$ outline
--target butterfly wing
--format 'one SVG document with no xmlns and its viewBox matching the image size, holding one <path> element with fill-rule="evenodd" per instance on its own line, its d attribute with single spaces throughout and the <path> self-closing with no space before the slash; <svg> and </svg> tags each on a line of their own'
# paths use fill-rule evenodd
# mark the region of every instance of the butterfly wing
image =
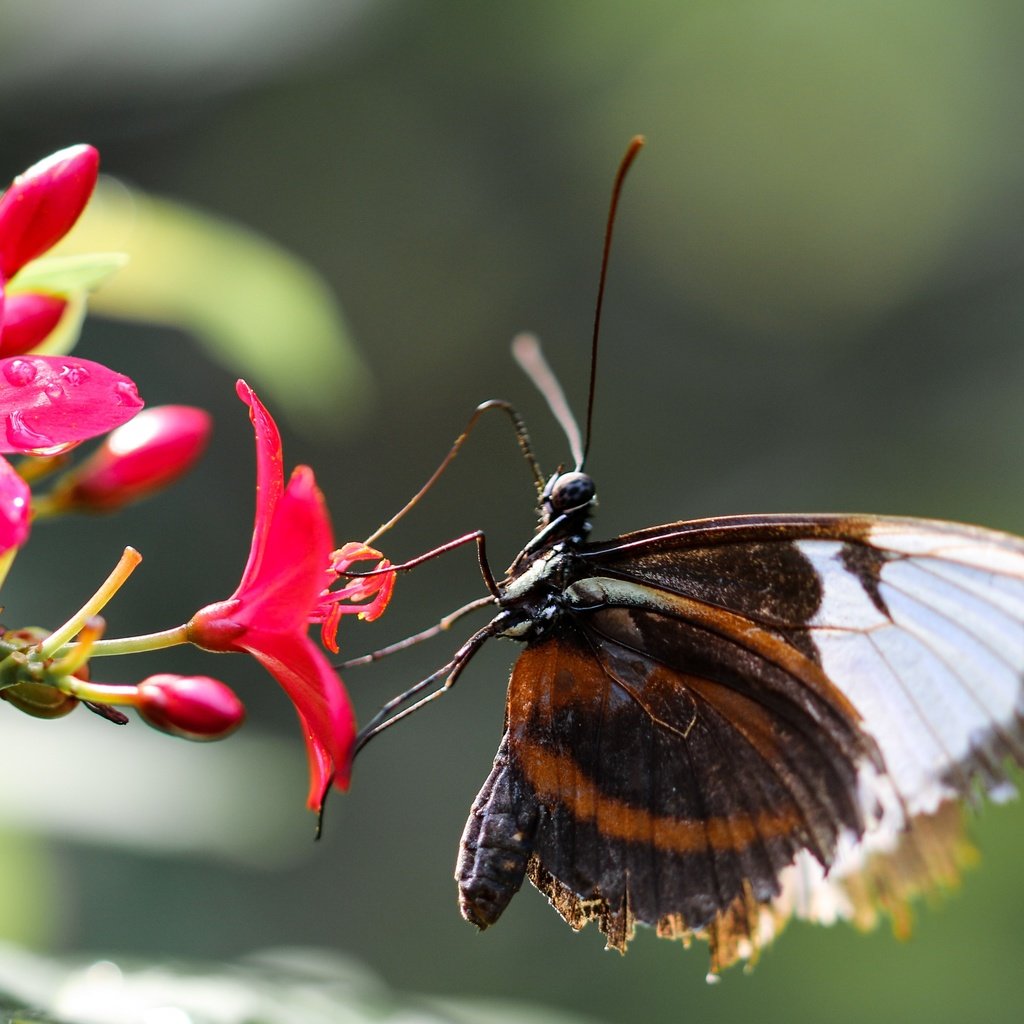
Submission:
<svg viewBox="0 0 1024 1024">
<path fill-rule="evenodd" d="M 582 553 L 591 573 L 654 589 L 652 600 L 675 595 L 734 611 L 762 627 L 777 631 L 811 656 L 862 717 L 864 730 L 877 741 L 892 785 L 911 814 L 935 810 L 944 798 L 962 796 L 974 778 L 998 794 L 1006 781 L 1004 760 L 1024 761 L 1024 540 L 1008 534 L 950 523 L 890 517 L 774 516 L 699 521 L 625 536 L 613 545 L 594 545 Z"/>
<path fill-rule="evenodd" d="M 1024 542 L 1009 535 L 950 524 L 880 517 L 774 516 L 701 521 L 657 528 L 581 548 L 562 600 L 566 609 L 557 629 L 528 647 L 512 670 L 505 735 L 491 775 L 470 815 L 459 870 L 464 914 L 484 925 L 497 918 L 525 870 L 575 928 L 595 918 L 613 946 L 624 948 L 637 920 L 677 938 L 699 933 L 711 938 L 714 968 L 753 953 L 790 913 L 822 920 L 848 915 L 864 921 L 881 892 L 892 904 L 955 869 L 958 817 L 953 803 L 977 784 L 999 796 L 1007 785 L 1005 763 L 1024 763 Z"/>
</svg>

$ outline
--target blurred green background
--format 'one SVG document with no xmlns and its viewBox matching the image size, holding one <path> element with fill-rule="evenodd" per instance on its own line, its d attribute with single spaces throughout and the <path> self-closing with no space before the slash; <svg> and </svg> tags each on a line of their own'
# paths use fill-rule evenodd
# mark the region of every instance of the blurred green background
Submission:
<svg viewBox="0 0 1024 1024">
<path fill-rule="evenodd" d="M 568 458 L 563 439 L 507 352 L 515 331 L 536 330 L 581 416 L 601 235 L 613 170 L 631 134 L 648 135 L 621 208 L 605 314 L 591 469 L 603 500 L 596 538 L 676 518 L 761 511 L 873 511 L 966 520 L 1024 533 L 1024 62 L 1024 8 L 1010 0 L 832 3 L 786 0 L 566 4 L 309 0 L 177 0 L 176 4 L 0 1 L 0 156 L 5 179 L 53 149 L 82 140 L 100 147 L 105 171 L 137 187 L 243 224 L 286 247 L 320 273 L 342 307 L 357 355 L 337 367 L 326 416 L 321 379 L 280 397 L 288 464 L 312 463 L 331 504 L 339 539 L 365 537 L 421 484 L 481 399 L 507 397 L 527 416 L 545 469 Z M 400 989 L 526 999 L 610 1021 L 705 1021 L 1020 1020 L 1022 807 L 985 808 L 975 823 L 983 863 L 939 909 L 921 908 L 912 940 L 793 925 L 752 973 L 705 986 L 706 955 L 641 934 L 625 959 L 605 951 L 595 929 L 575 936 L 533 890 L 522 892 L 496 928 L 480 936 L 459 918 L 451 875 L 463 822 L 498 744 L 511 646 L 493 643 L 445 699 L 375 742 L 358 762 L 351 794 L 330 800 L 323 842 L 312 844 L 299 733 L 286 700 L 254 664 L 180 651 L 153 658 L 153 669 L 215 671 L 238 688 L 251 712 L 245 737 L 197 750 L 132 726 L 130 738 L 97 720 L 42 723 L 3 715 L 5 793 L 0 799 L 0 926 L 8 938 L 43 950 L 218 958 L 281 945 L 321 946 L 353 955 Z M 168 627 L 233 589 L 249 545 L 252 435 L 231 383 L 251 366 L 212 361 L 189 330 L 91 317 L 80 352 L 132 375 L 149 403 L 186 402 L 214 410 L 218 430 L 206 462 L 173 492 L 118 517 L 38 530 L 3 593 L 9 616 L 54 625 L 92 591 L 128 541 L 147 557 L 125 597 L 109 609 L 112 635 Z M 382 545 L 396 562 L 476 527 L 486 528 L 494 565 L 506 565 L 533 527 L 531 482 L 505 424 L 487 421 L 440 486 Z M 470 550 L 434 561 L 400 582 L 393 608 L 378 624 L 344 630 L 349 657 L 424 627 L 483 590 Z M 458 634 L 346 677 L 362 716 L 446 660 Z M 260 321 L 262 286 L 231 280 L 214 261 L 169 286 L 229 296 Z M 298 309 L 251 342 L 285 354 L 305 322 Z M 139 660 L 118 659 L 109 678 L 138 678 Z M 273 406 L 273 383 L 251 378 Z"/>
</svg>

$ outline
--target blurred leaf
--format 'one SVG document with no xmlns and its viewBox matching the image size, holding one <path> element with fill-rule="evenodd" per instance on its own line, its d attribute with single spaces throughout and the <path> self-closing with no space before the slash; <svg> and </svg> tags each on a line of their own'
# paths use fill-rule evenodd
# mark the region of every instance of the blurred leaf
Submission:
<svg viewBox="0 0 1024 1024">
<path fill-rule="evenodd" d="M 293 863 L 311 855 L 313 827 L 302 801 L 304 760 L 294 745 L 247 731 L 224 744 L 195 744 L 170 738 L 147 728 L 129 727 L 118 731 L 116 742 L 98 743 L 94 723 L 75 715 L 61 721 L 56 730 L 48 723 L 24 722 L 6 714 L 0 718 L 0 744 L 11 764 L 27 757 L 48 765 L 89 764 L 90 800 L 82 800 L 80 791 L 68 786 L 64 771 L 40 772 L 22 778 L 17 786 L 0 787 L 0 819 L 21 834 L 37 834 L 106 847 L 224 859 L 235 864 L 269 866 Z M 0 934 L 26 942 L 40 941 L 38 932 L 29 933 L 8 923 L 23 918 L 51 924 L 61 899 L 55 885 L 62 877 L 50 870 L 44 846 L 21 847 L 4 837 L 0 852 Z"/>
<path fill-rule="evenodd" d="M 32 261 L 12 280 L 9 292 L 48 292 L 65 297 L 67 304 L 60 321 L 44 342 L 35 348 L 35 353 L 47 355 L 58 355 L 70 352 L 78 341 L 87 310 L 87 294 L 128 263 L 127 254 L 103 252 L 64 257 L 48 257 Z"/>
<path fill-rule="evenodd" d="M 313 429 L 328 422 L 332 426 L 362 411 L 367 394 L 367 374 L 350 340 L 340 310 L 328 286 L 310 267 L 257 233 L 186 206 L 144 194 L 108 179 L 102 180 L 88 209 L 59 251 L 108 249 L 113 244 L 129 253 L 129 264 L 89 300 L 92 311 L 103 315 L 162 323 L 191 332 L 211 356 L 234 373 L 246 376 L 258 390 L 298 426 Z"/>
<path fill-rule="evenodd" d="M 0 1023 L 5 1024 L 65 1024 L 54 1017 L 31 1010 L 18 1008 L 5 1007 L 0 1004 Z"/>
<path fill-rule="evenodd" d="M 443 1019 L 451 1024 L 586 1024 L 591 1018 L 552 1009 L 537 1005 L 532 1006 L 509 1000 L 461 999 L 431 999 L 431 1004 L 444 1013 Z"/>
<path fill-rule="evenodd" d="M 10 291 L 47 291 L 59 294 L 81 290 L 92 290 L 128 263 L 128 254 L 104 252 L 71 256 L 43 258 L 32 261 L 11 281 Z"/>
<path fill-rule="evenodd" d="M 137 961 L 117 964 L 110 961 L 76 962 L 51 961 L 13 948 L 0 949 L 0 989 L 80 1024 L 140 1024 L 176 1010 L 192 1024 L 346 1024 L 368 1021 L 412 1024 L 587 1024 L 588 1019 L 511 1001 L 494 1003 L 479 999 L 429 999 L 390 991 L 379 979 L 357 963 L 324 951 L 296 949 L 267 952 L 240 962 L 224 964 L 156 964 Z M 23 1014 L 20 1019 L 33 1022 L 51 1019 Z"/>
<path fill-rule="evenodd" d="M 47 843 L 27 831 L 9 827 L 6 821 L 0 835 L 0 939 L 32 946 L 40 946 L 53 941 L 61 923 L 61 907 L 67 896 L 66 878 Z"/>
<path fill-rule="evenodd" d="M 34 350 L 37 354 L 50 355 L 58 355 L 70 352 L 78 341 L 87 311 L 87 298 L 84 289 L 68 295 L 66 308 L 57 325 L 43 343 Z"/>
</svg>

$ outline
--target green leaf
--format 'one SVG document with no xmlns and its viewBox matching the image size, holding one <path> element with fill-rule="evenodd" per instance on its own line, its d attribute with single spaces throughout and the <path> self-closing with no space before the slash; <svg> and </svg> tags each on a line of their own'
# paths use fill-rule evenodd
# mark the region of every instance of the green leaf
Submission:
<svg viewBox="0 0 1024 1024">
<path fill-rule="evenodd" d="M 0 1005 L 0 1024 L 63 1024 L 57 1018 L 30 1010 L 14 1009 Z"/>
<path fill-rule="evenodd" d="M 0 947 L 0 989 L 9 1004 L 28 1003 L 46 1009 L 56 1002 L 53 993 L 60 993 L 59 1012 L 73 1019 L 107 1020 L 112 1007 L 131 1005 L 141 1021 L 148 1012 L 176 1008 L 189 1018 L 211 1024 L 384 1024 L 550 1024 L 595 1024 L 591 1019 L 530 1004 L 457 997 L 423 997 L 391 990 L 365 967 L 338 954 L 309 948 L 271 951 L 228 963 L 167 963 L 133 960 L 93 962 L 79 959 L 53 960 L 9 947 Z M 21 1019 L 32 1022 L 48 1020 L 22 1012 Z"/>
<path fill-rule="evenodd" d="M 87 311 L 86 293 L 84 290 L 67 296 L 67 305 L 57 325 L 44 342 L 33 350 L 35 354 L 48 355 L 61 355 L 69 352 L 76 346 Z"/>
<path fill-rule="evenodd" d="M 10 293 L 25 292 L 48 292 L 60 295 L 93 290 L 128 263 L 129 257 L 125 253 L 104 252 L 70 256 L 46 257 L 32 261 L 11 280 L 9 288 Z"/>
</svg>

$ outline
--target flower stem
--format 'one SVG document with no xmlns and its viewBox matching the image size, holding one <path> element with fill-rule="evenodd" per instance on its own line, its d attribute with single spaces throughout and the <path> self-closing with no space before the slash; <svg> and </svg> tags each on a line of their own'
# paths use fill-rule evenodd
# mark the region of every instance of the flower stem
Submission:
<svg viewBox="0 0 1024 1024">
<path fill-rule="evenodd" d="M 0 587 L 5 580 L 10 568 L 19 549 L 14 547 L 0 555 Z"/>
<path fill-rule="evenodd" d="M 156 650 L 187 643 L 187 626 L 183 624 L 166 630 L 125 638 L 98 640 L 91 645 L 90 657 L 111 656 Z M 76 644 L 69 644 L 67 650 L 73 650 Z"/>
<path fill-rule="evenodd" d="M 33 520 L 38 521 L 56 516 L 61 510 L 58 503 L 54 499 L 51 493 L 45 494 L 35 494 L 32 498 L 32 512 Z"/>
<path fill-rule="evenodd" d="M 26 483 L 33 484 L 64 467 L 69 461 L 67 454 L 59 454 L 54 456 L 44 457 L 32 457 L 20 459 L 16 467 L 18 473 Z"/>
<path fill-rule="evenodd" d="M 141 553 L 130 547 L 126 547 L 117 565 L 93 596 L 70 619 L 51 634 L 40 646 L 40 655 L 45 658 L 51 657 L 80 632 L 90 618 L 98 614 L 112 598 L 129 577 L 142 560 Z"/>
<path fill-rule="evenodd" d="M 138 691 L 137 687 L 120 685 L 97 683 L 82 680 L 72 677 L 65 677 L 61 682 L 61 690 L 79 699 L 99 703 L 117 705 L 136 704 Z"/>
<path fill-rule="evenodd" d="M 80 631 L 78 635 L 78 642 L 63 649 L 59 659 L 54 659 L 51 670 L 54 674 L 70 677 L 86 664 L 91 654 L 92 648 L 104 631 L 105 624 L 102 618 L 96 617 L 87 622 Z"/>
</svg>

